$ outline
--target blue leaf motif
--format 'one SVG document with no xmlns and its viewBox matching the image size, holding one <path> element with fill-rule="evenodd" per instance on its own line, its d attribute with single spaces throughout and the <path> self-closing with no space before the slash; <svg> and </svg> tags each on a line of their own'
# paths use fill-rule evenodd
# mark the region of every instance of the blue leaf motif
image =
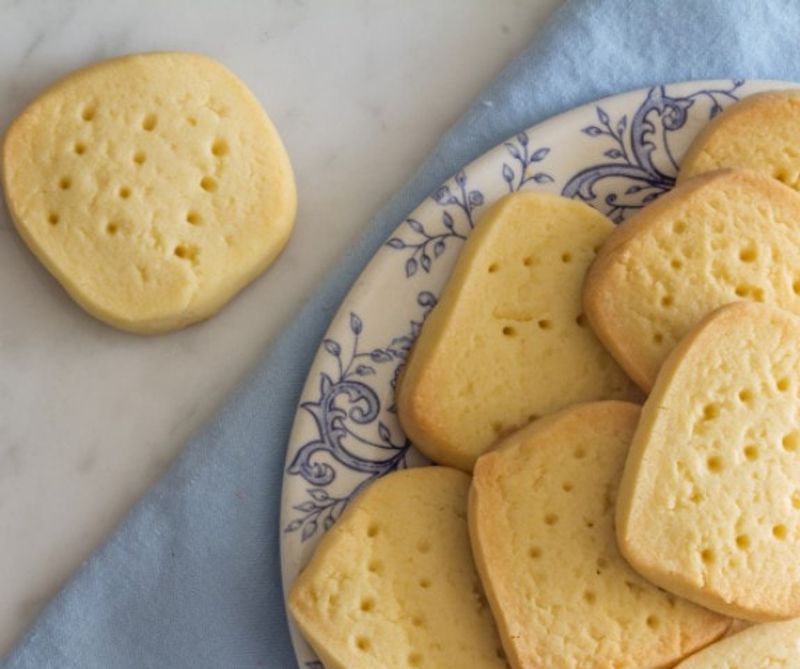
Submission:
<svg viewBox="0 0 800 669">
<path fill-rule="evenodd" d="M 414 219 L 408 218 L 406 222 L 412 230 L 420 234 L 424 234 L 424 229 L 421 223 Z"/>
<path fill-rule="evenodd" d="M 442 204 L 446 204 L 451 195 L 450 191 L 447 185 L 442 186 L 434 193 L 433 198 L 437 203 Z"/>
<path fill-rule="evenodd" d="M 599 128 L 595 126 L 589 126 L 582 129 L 582 132 L 590 136 L 595 137 L 599 136 L 604 132 Z"/>
<path fill-rule="evenodd" d="M 311 512 L 317 508 L 313 501 L 307 501 L 293 507 L 298 510 L 304 512 Z"/>
<path fill-rule="evenodd" d="M 363 328 L 363 324 L 360 318 L 356 314 L 351 312 L 350 317 L 350 327 L 352 332 L 357 335 L 361 333 Z"/>
<path fill-rule="evenodd" d="M 506 142 L 505 146 L 510 154 L 517 160 L 521 160 L 521 155 L 519 151 L 516 146 L 510 143 Z"/>
<path fill-rule="evenodd" d="M 427 291 L 423 291 L 419 293 L 417 298 L 417 302 L 420 306 L 427 307 L 432 307 L 436 305 L 437 301 L 436 297 L 431 292 Z"/>
<path fill-rule="evenodd" d="M 617 133 L 620 137 L 624 132 L 627 126 L 627 115 L 623 115 L 620 119 L 617 125 Z"/>
<path fill-rule="evenodd" d="M 625 190 L 625 195 L 629 195 L 637 193 L 645 188 L 646 187 L 635 185 L 633 185 Z"/>
<path fill-rule="evenodd" d="M 420 263 L 422 267 L 425 272 L 429 272 L 431 267 L 431 258 L 426 253 L 422 253 L 420 257 Z"/>
<path fill-rule="evenodd" d="M 388 246 L 395 249 L 402 249 L 406 247 L 405 242 L 398 238 L 392 238 L 385 244 Z"/>
<path fill-rule="evenodd" d="M 305 541 L 311 537 L 316 532 L 317 528 L 317 522 L 312 520 L 307 523 L 303 528 L 301 535 L 302 541 Z"/>
<path fill-rule="evenodd" d="M 529 141 L 528 136 L 525 132 L 521 132 L 516 135 L 516 138 L 519 143 L 523 146 L 527 146 Z"/>
<path fill-rule="evenodd" d="M 378 428 L 379 435 L 382 440 L 387 443 L 391 443 L 391 436 L 390 431 L 386 425 L 380 420 Z"/>
<path fill-rule="evenodd" d="M 597 115 L 599 119 L 604 125 L 609 126 L 609 116 L 599 105 L 596 109 L 597 111 Z"/>
<path fill-rule="evenodd" d="M 307 491 L 312 498 L 317 502 L 322 503 L 328 501 L 330 498 L 328 494 L 325 490 L 321 489 L 308 489 Z"/>
<path fill-rule="evenodd" d="M 612 159 L 619 159 L 624 157 L 624 154 L 620 150 L 616 149 L 610 149 L 605 152 L 604 155 Z"/>
<path fill-rule="evenodd" d="M 555 180 L 549 174 L 543 173 L 537 173 L 532 177 L 535 182 L 540 184 L 553 182 Z"/>
<path fill-rule="evenodd" d="M 331 516 L 330 515 L 324 518 L 323 525 L 325 531 L 329 530 L 334 524 L 335 523 L 335 519 Z M 324 669 L 322 665 L 321 664 L 317 665 L 322 669 Z"/>
<path fill-rule="evenodd" d="M 368 365 L 363 364 L 356 366 L 355 373 L 360 376 L 366 376 L 373 375 L 376 373 L 374 368 Z"/>
<path fill-rule="evenodd" d="M 722 107 L 716 103 L 711 107 L 710 111 L 709 118 L 712 119 L 720 112 L 722 111 Z"/>
<path fill-rule="evenodd" d="M 382 349 L 378 348 L 370 352 L 370 357 L 373 362 L 379 363 L 388 362 L 392 360 L 392 355 Z"/>
<path fill-rule="evenodd" d="M 455 176 L 455 180 L 458 185 L 462 187 L 466 184 L 466 176 L 464 171 L 463 170 L 458 172 Z"/>
<path fill-rule="evenodd" d="M 468 201 L 470 205 L 474 207 L 482 205 L 484 202 L 484 196 L 480 191 L 474 190 L 469 192 L 468 197 Z"/>
<path fill-rule="evenodd" d="M 511 167 L 507 164 L 503 162 L 502 173 L 503 179 L 510 184 L 512 183 L 514 177 L 514 173 Z"/>
<path fill-rule="evenodd" d="M 327 352 L 336 357 L 339 357 L 341 354 L 341 348 L 337 342 L 333 340 L 326 338 L 323 342 L 323 346 Z"/>
<path fill-rule="evenodd" d="M 531 156 L 529 161 L 530 163 L 542 161 L 549 153 L 550 149 L 545 147 L 537 150 Z"/>
<path fill-rule="evenodd" d="M 445 210 L 442 215 L 443 224 L 448 230 L 453 230 L 454 226 L 454 220 L 452 216 L 449 212 Z"/>
<path fill-rule="evenodd" d="M 418 266 L 416 259 L 410 257 L 405 264 L 405 268 L 406 276 L 410 278 L 412 276 L 416 273 Z"/>
<path fill-rule="evenodd" d="M 303 519 L 296 519 L 288 524 L 284 531 L 288 533 L 293 532 L 300 528 L 303 522 Z"/>
<path fill-rule="evenodd" d="M 434 246 L 434 257 L 438 258 L 445 250 L 445 240 L 438 240 Z"/>
</svg>

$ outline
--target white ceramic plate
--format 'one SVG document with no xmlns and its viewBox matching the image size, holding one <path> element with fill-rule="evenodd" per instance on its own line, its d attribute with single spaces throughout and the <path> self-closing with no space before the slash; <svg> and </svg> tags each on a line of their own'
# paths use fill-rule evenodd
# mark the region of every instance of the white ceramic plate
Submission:
<svg viewBox="0 0 800 669">
<path fill-rule="evenodd" d="M 614 96 L 569 111 L 522 132 L 475 160 L 440 188 L 403 221 L 369 263 L 345 299 L 320 346 L 303 390 L 288 448 L 283 487 L 281 548 L 284 592 L 288 591 L 300 568 L 307 562 L 322 534 L 335 522 L 351 499 L 375 479 L 396 469 L 427 464 L 404 437 L 394 414 L 394 385 L 399 369 L 446 280 L 464 241 L 482 212 L 503 194 L 523 189 L 540 190 L 585 200 L 618 223 L 672 187 L 678 163 L 695 134 L 711 117 L 736 100 L 762 90 L 798 86 L 774 81 L 700 81 L 659 86 Z M 322 669 L 322 665 L 292 626 L 293 640 L 300 668 Z"/>
</svg>

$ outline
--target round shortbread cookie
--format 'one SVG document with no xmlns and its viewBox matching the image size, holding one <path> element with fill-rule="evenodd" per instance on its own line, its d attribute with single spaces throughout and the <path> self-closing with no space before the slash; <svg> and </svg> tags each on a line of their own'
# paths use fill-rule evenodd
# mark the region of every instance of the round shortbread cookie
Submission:
<svg viewBox="0 0 800 669">
<path fill-rule="evenodd" d="M 578 667 L 613 667 L 617 669 L 665 668 L 726 633 L 730 620 L 662 591 L 634 572 L 617 551 L 613 523 L 617 486 L 641 409 L 637 405 L 613 401 L 579 405 L 545 418 L 509 437 L 476 463 L 469 507 L 469 526 L 476 561 L 510 664 L 515 669 L 574 669 Z"/>
<path fill-rule="evenodd" d="M 439 463 L 470 471 L 476 459 L 501 437 L 535 419 L 576 402 L 606 399 L 639 399 L 639 391 L 596 338 L 582 313 L 581 289 L 587 267 L 614 228 L 610 220 L 584 203 L 544 193 L 523 192 L 506 196 L 485 213 L 466 242 L 440 300 L 425 322 L 400 381 L 397 393 L 398 418 L 410 439 L 425 455 Z"/>
<path fill-rule="evenodd" d="M 678 178 L 679 183 L 696 175 L 723 168 L 747 168 L 775 178 L 796 190 L 800 190 L 800 90 L 766 92 L 750 96 L 726 109 L 715 117 L 701 132 L 693 142 L 682 161 Z"/>
<path fill-rule="evenodd" d="M 617 505 L 616 524 L 620 549 L 634 568 L 657 585 L 721 613 L 755 621 L 800 616 L 800 340 L 800 318 L 781 309 L 745 301 L 723 307 L 705 318 L 676 348 L 664 364 L 644 408 L 626 463 Z"/>
<path fill-rule="evenodd" d="M 121 329 L 148 334 L 174 330 L 211 316 L 247 284 L 265 270 L 285 245 L 295 221 L 296 193 L 290 162 L 275 128 L 252 93 L 224 66 L 203 56 L 184 53 L 153 53 L 123 57 L 97 64 L 67 76 L 37 99 L 16 119 L 7 132 L 2 150 L 5 195 L 15 226 L 32 251 L 78 303 L 96 318 Z"/>
<path fill-rule="evenodd" d="M 772 304 L 800 314 L 800 195 L 770 177 L 744 170 L 724 170 L 695 177 L 658 199 L 617 228 L 600 251 L 585 280 L 583 299 L 585 309 L 595 333 L 626 371 L 646 392 L 652 387 L 661 364 L 680 339 L 708 313 L 728 303 L 748 299 Z"/>
<path fill-rule="evenodd" d="M 500 641 L 473 562 L 466 521 L 469 476 L 457 470 L 443 467 L 424 467 L 396 472 L 374 482 L 352 502 L 331 530 L 324 536 L 312 558 L 294 584 L 288 598 L 289 609 L 302 632 L 328 669 L 446 668 L 507 669 Z"/>
<path fill-rule="evenodd" d="M 756 625 L 712 645 L 694 655 L 678 665 L 675 669 L 798 669 L 800 665 L 800 619 Z"/>
</svg>

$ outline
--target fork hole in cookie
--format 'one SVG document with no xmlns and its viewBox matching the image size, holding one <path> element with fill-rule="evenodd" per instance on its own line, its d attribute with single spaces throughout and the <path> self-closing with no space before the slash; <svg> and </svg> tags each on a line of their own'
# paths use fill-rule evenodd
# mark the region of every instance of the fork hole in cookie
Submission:
<svg viewBox="0 0 800 669">
<path fill-rule="evenodd" d="M 87 105 L 82 109 L 81 114 L 81 118 L 86 122 L 90 122 L 94 119 L 96 112 L 96 108 L 92 105 Z"/>
<path fill-rule="evenodd" d="M 757 446 L 751 444 L 746 446 L 743 450 L 745 458 L 749 461 L 754 461 L 758 459 L 759 453 Z"/>
<path fill-rule="evenodd" d="M 109 222 L 106 226 L 106 233 L 111 236 L 116 235 L 119 230 L 119 225 L 114 222 Z"/>
<path fill-rule="evenodd" d="M 200 185 L 203 190 L 207 192 L 211 193 L 216 191 L 218 186 L 216 180 L 212 177 L 208 176 L 204 176 L 201 180 Z"/>
<path fill-rule="evenodd" d="M 714 403 L 710 403 L 705 405 L 703 409 L 703 419 L 707 421 L 716 419 L 719 415 L 719 406 Z"/>
<path fill-rule="evenodd" d="M 421 539 L 417 544 L 417 548 L 418 552 L 424 554 L 429 552 L 431 548 L 431 544 L 429 540 L 425 539 Z"/>
<path fill-rule="evenodd" d="M 673 297 L 670 295 L 666 295 L 662 297 L 661 301 L 661 305 L 666 308 L 668 308 L 672 306 L 674 302 Z"/>
<path fill-rule="evenodd" d="M 655 344 L 662 344 L 664 339 L 662 334 L 657 332 L 653 336 L 653 340 Z"/>
<path fill-rule="evenodd" d="M 772 527 L 772 533 L 775 538 L 779 540 L 785 540 L 788 534 L 786 526 L 782 524 L 778 524 Z"/>
<path fill-rule="evenodd" d="M 134 153 L 133 158 L 133 162 L 138 165 L 143 165 L 146 161 L 146 155 L 143 151 L 139 150 Z"/>
<path fill-rule="evenodd" d="M 54 226 L 58 224 L 60 220 L 58 213 L 54 212 L 50 212 L 48 215 L 47 220 L 49 224 Z"/>
<path fill-rule="evenodd" d="M 533 546 L 528 550 L 528 554 L 531 559 L 538 559 L 541 557 L 542 553 L 541 549 L 537 546 Z"/>
<path fill-rule="evenodd" d="M 213 143 L 211 147 L 211 151 L 213 155 L 217 157 L 221 157 L 225 155 L 229 152 L 229 147 L 226 141 L 221 138 L 217 138 Z"/>
<path fill-rule="evenodd" d="M 738 397 L 741 402 L 746 403 L 752 401 L 754 397 L 753 391 L 747 388 L 741 389 L 738 394 Z"/>
<path fill-rule="evenodd" d="M 682 234 L 686 231 L 687 227 L 685 221 L 678 221 L 673 224 L 673 232 L 676 234 Z"/>
<path fill-rule="evenodd" d="M 797 451 L 798 445 L 798 436 L 797 432 L 792 432 L 785 435 L 782 439 L 781 443 L 784 450 L 788 452 L 793 452 Z"/>
<path fill-rule="evenodd" d="M 144 117 L 142 121 L 142 127 L 144 130 L 149 132 L 154 130 L 157 124 L 157 119 L 156 115 L 152 113 L 147 113 Z"/>
<path fill-rule="evenodd" d="M 414 616 L 411 621 L 413 626 L 416 627 L 424 627 L 424 618 L 421 616 Z"/>
<path fill-rule="evenodd" d="M 192 225 L 201 225 L 201 218 L 199 213 L 191 209 L 186 215 L 186 222 Z"/>
<path fill-rule="evenodd" d="M 750 537 L 746 534 L 741 534 L 736 536 L 735 542 L 737 547 L 741 550 L 747 550 L 750 546 Z"/>
<path fill-rule="evenodd" d="M 646 619 L 646 624 L 650 629 L 655 630 L 659 627 L 660 623 L 659 618 L 654 615 L 649 615 Z"/>
<path fill-rule="evenodd" d="M 587 325 L 587 320 L 585 314 L 581 313 L 577 315 L 575 320 L 577 325 L 582 328 L 586 327 Z"/>
<path fill-rule="evenodd" d="M 426 578 L 421 578 L 418 583 L 420 588 L 425 589 L 429 589 L 431 585 L 431 584 L 430 580 Z"/>
<path fill-rule="evenodd" d="M 412 667 L 417 667 L 421 666 L 422 662 L 422 658 L 421 653 L 413 652 L 408 655 L 408 665 Z"/>
<path fill-rule="evenodd" d="M 371 643 L 368 638 L 363 636 L 356 637 L 356 646 L 360 651 L 367 652 L 371 649 Z"/>
<path fill-rule="evenodd" d="M 782 378 L 778 379 L 776 383 L 777 390 L 780 392 L 787 392 L 790 388 L 790 381 L 787 376 Z"/>
<path fill-rule="evenodd" d="M 367 537 L 372 538 L 376 537 L 379 532 L 379 528 L 377 525 L 373 524 L 368 527 L 367 532 Z"/>
<path fill-rule="evenodd" d="M 488 273 L 496 273 L 499 269 L 499 264 L 497 263 L 491 263 L 488 268 Z"/>
<path fill-rule="evenodd" d="M 369 573 L 381 574 L 383 570 L 383 563 L 377 560 L 369 561 L 368 568 Z"/>
<path fill-rule="evenodd" d="M 67 190 L 71 188 L 72 182 L 71 178 L 65 176 L 60 179 L 58 185 L 61 190 Z"/>
<path fill-rule="evenodd" d="M 588 604 L 593 605 L 596 601 L 596 594 L 590 590 L 586 590 L 583 595 L 584 601 Z"/>
<path fill-rule="evenodd" d="M 708 470 L 714 473 L 718 473 L 722 471 L 723 467 L 723 462 L 721 457 L 717 456 L 712 456 L 707 459 L 707 464 Z"/>
<path fill-rule="evenodd" d="M 84 143 L 80 142 L 76 142 L 73 148 L 75 154 L 79 155 L 83 155 L 84 154 L 86 150 L 86 146 Z"/>
<path fill-rule="evenodd" d="M 502 329 L 502 334 L 507 337 L 512 337 L 516 335 L 516 329 L 511 326 L 504 326 Z"/>
<path fill-rule="evenodd" d="M 568 252 L 564 252 L 561 257 L 562 262 L 566 264 L 571 262 L 572 260 L 572 254 Z"/>
<path fill-rule="evenodd" d="M 127 199 L 129 198 L 131 194 L 131 190 L 128 186 L 123 186 L 119 188 L 118 194 L 121 199 Z"/>
<path fill-rule="evenodd" d="M 585 457 L 586 453 L 584 449 L 579 447 L 580 448 L 576 448 L 573 454 L 576 460 L 577 459 L 581 459 Z"/>
<path fill-rule="evenodd" d="M 360 610 L 364 612 L 369 612 L 373 610 L 375 606 L 375 602 L 374 598 L 370 597 L 364 597 L 361 601 L 360 606 Z"/>
<path fill-rule="evenodd" d="M 538 321 L 537 326 L 542 330 L 547 330 L 552 329 L 552 322 L 547 319 L 543 319 Z"/>
<path fill-rule="evenodd" d="M 673 258 L 670 263 L 671 267 L 675 270 L 680 270 L 683 266 L 683 262 L 679 259 L 677 258 Z"/>
<path fill-rule="evenodd" d="M 530 256 L 526 256 L 528 257 L 523 258 L 523 265 L 526 267 L 530 267 L 533 263 L 533 258 Z"/>
<path fill-rule="evenodd" d="M 574 485 L 570 482 L 566 482 L 562 483 L 562 490 L 566 492 L 570 492 L 574 489 Z"/>
<path fill-rule="evenodd" d="M 757 252 L 755 248 L 751 246 L 740 249 L 739 256 L 740 261 L 747 263 L 753 263 L 757 258 Z"/>
<path fill-rule="evenodd" d="M 558 522 L 559 518 L 557 514 L 553 513 L 546 514 L 544 519 L 546 524 L 549 526 L 554 526 Z"/>
<path fill-rule="evenodd" d="M 715 553 L 711 548 L 706 548 L 700 551 L 700 557 L 703 563 L 708 565 L 709 564 L 713 564 L 715 561 Z"/>
</svg>

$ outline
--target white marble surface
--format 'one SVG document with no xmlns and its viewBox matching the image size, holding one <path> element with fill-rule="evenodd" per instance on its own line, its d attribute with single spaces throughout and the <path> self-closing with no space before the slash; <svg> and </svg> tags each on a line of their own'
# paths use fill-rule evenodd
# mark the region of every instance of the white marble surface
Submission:
<svg viewBox="0 0 800 669">
<path fill-rule="evenodd" d="M 240 75 L 260 99 L 282 133 L 297 173 L 300 207 L 296 231 L 286 251 L 272 269 L 211 321 L 176 334 L 149 339 L 116 332 L 85 315 L 34 260 L 13 230 L 5 210 L 0 211 L 0 658 L 56 591 L 170 463 L 257 359 L 388 197 L 404 183 L 444 131 L 500 69 L 529 42 L 559 0 L 385 0 L 214 2 L 131 0 L 115 3 L 0 0 L 0 127 L 4 128 L 40 90 L 68 71 L 98 59 L 133 51 L 173 49 L 200 51 L 219 59 Z"/>
</svg>

